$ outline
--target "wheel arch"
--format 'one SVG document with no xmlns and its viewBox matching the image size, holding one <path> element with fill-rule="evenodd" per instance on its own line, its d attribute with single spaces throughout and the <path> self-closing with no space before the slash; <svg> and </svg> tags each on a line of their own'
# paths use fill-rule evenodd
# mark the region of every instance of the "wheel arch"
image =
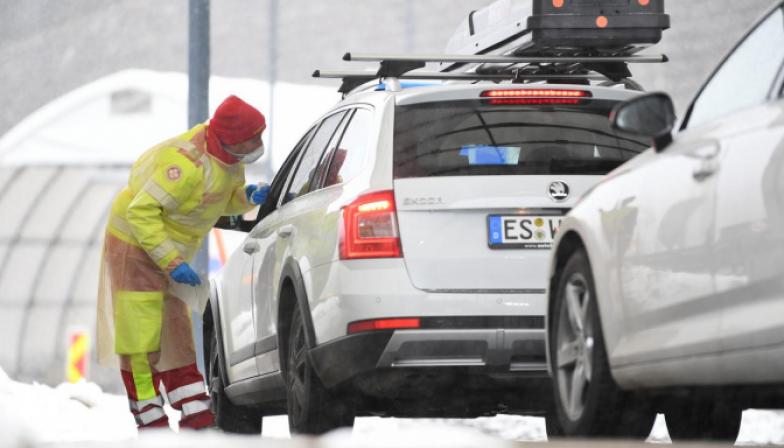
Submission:
<svg viewBox="0 0 784 448">
<path fill-rule="evenodd" d="M 546 324 L 548 329 L 552 327 L 552 321 L 554 313 L 555 297 L 561 273 L 572 254 L 581 249 L 585 252 L 590 264 L 590 260 L 585 243 L 579 233 L 573 230 L 569 230 L 562 236 L 553 256 L 553 265 L 552 274 L 549 280 L 548 291 L 547 319 Z"/>
<path fill-rule="evenodd" d="M 621 306 L 614 306 L 611 296 L 612 292 L 606 272 L 598 271 L 594 268 L 610 261 L 602 254 L 609 253 L 602 240 L 593 239 L 594 235 L 585 229 L 571 224 L 561 236 L 555 250 L 551 264 L 551 274 L 548 285 L 547 300 L 547 314 L 545 323 L 547 335 L 553 326 L 555 301 L 561 274 L 570 257 L 578 250 L 582 250 L 586 258 L 592 275 L 599 322 L 607 353 L 608 363 L 614 377 L 614 360 L 613 355 L 622 335 L 622 330 L 611 322 L 622 322 L 624 314 Z M 546 337 L 546 354 L 550 356 L 549 337 Z M 551 366 L 548 360 L 548 371 Z"/>
<path fill-rule="evenodd" d="M 281 272 L 278 302 L 277 324 L 277 330 L 279 353 L 279 359 L 282 373 L 286 374 L 286 361 L 288 354 L 288 343 L 291 318 L 295 309 L 295 305 L 299 305 L 305 327 L 305 339 L 310 349 L 316 346 L 316 339 L 314 326 L 303 276 L 298 264 L 294 259 L 290 258 L 284 262 L 284 266 Z"/>
<path fill-rule="evenodd" d="M 225 387 L 230 384 L 228 377 L 221 318 L 220 309 L 220 300 L 218 291 L 217 282 L 213 280 L 210 283 L 210 291 L 208 305 L 204 312 L 202 334 L 204 343 L 203 352 L 206 352 L 205 348 L 209 345 L 208 331 L 215 331 L 218 339 L 217 343 L 218 357 L 218 361 L 223 367 L 220 371 L 221 375 L 221 379 Z M 209 363 L 209 359 L 205 356 L 205 364 Z M 207 377 L 205 381 L 210 381 Z M 210 321 L 210 325 L 206 324 Z"/>
</svg>

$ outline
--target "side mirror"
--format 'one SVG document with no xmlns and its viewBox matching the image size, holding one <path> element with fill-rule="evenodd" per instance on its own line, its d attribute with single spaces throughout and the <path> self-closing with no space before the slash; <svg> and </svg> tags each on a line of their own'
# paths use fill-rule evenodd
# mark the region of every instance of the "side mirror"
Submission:
<svg viewBox="0 0 784 448">
<path fill-rule="evenodd" d="M 214 226 L 216 228 L 226 230 L 238 230 L 242 222 L 242 217 L 238 215 L 234 216 L 224 216 L 220 217 Z"/>
<path fill-rule="evenodd" d="M 673 102 L 666 93 L 649 93 L 624 102 L 616 106 L 610 116 L 612 127 L 616 130 L 643 137 L 649 137 L 653 139 L 653 145 L 657 152 L 664 150 L 672 141 L 672 131 L 675 125 L 676 119 Z"/>
</svg>

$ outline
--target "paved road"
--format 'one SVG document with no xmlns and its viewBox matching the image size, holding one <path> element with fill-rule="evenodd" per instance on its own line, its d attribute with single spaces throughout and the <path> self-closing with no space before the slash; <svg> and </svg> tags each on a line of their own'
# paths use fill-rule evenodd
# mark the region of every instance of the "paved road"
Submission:
<svg viewBox="0 0 784 448">
<path fill-rule="evenodd" d="M 382 443 L 375 443 L 364 440 L 360 441 L 332 435 L 321 438 L 298 438 L 289 440 L 275 439 L 264 439 L 253 437 L 224 436 L 215 434 L 208 434 L 197 437 L 185 438 L 173 434 L 168 436 L 159 436 L 130 441 L 108 444 L 104 442 L 87 444 L 83 443 L 43 445 L 37 445 L 43 447 L 83 447 L 87 448 L 110 447 L 186 448 L 215 447 L 248 448 L 435 448 L 443 447 L 456 448 L 506 448 L 525 447 L 538 442 L 512 442 L 500 440 L 491 443 L 474 441 L 444 445 L 423 441 L 413 443 L 389 441 Z M 627 441 L 581 441 L 571 440 L 545 443 L 547 447 L 560 448 L 617 448 L 650 447 L 651 444 Z M 686 446 L 692 448 L 712 448 L 726 445 L 706 443 L 692 443 L 688 444 L 677 444 L 672 446 Z"/>
<path fill-rule="evenodd" d="M 604 447 L 619 448 L 652 446 L 641 441 L 616 441 L 556 440 L 547 442 L 542 419 L 529 417 L 500 416 L 468 420 L 424 420 L 367 418 L 359 419 L 353 430 L 340 430 L 318 438 L 300 437 L 289 439 L 285 417 L 266 418 L 264 436 L 235 436 L 223 434 L 216 431 L 177 433 L 169 431 L 142 434 L 138 439 L 113 442 L 38 444 L 37 447 L 143 447 L 147 448 L 180 447 L 194 448 L 207 447 L 256 448 L 260 447 L 271 448 L 509 448 L 529 446 L 533 443 L 545 443 L 549 447 Z M 761 433 L 776 434 L 770 431 L 772 426 L 781 426 L 781 414 L 772 412 L 759 412 L 746 419 L 739 438 L 742 445 L 761 443 L 782 442 L 774 436 L 760 437 Z M 669 443 L 664 422 L 659 420 L 653 429 L 649 442 Z M 694 448 L 723 446 L 719 444 L 704 443 L 682 444 Z"/>
</svg>

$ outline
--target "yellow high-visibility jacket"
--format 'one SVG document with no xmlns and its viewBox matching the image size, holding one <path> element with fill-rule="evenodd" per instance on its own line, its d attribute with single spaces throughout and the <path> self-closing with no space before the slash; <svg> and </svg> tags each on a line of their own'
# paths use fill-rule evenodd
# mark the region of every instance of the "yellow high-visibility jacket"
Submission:
<svg viewBox="0 0 784 448">
<path fill-rule="evenodd" d="M 130 244 L 143 248 L 163 271 L 170 271 L 184 261 L 190 261 L 201 245 L 203 239 L 221 216 L 243 214 L 254 207 L 246 198 L 244 168 L 242 164 L 227 165 L 207 153 L 204 133 L 206 125 L 200 124 L 183 134 L 153 147 L 143 154 L 132 167 L 128 185 L 119 193 L 113 203 L 107 230 L 113 235 Z"/>
</svg>

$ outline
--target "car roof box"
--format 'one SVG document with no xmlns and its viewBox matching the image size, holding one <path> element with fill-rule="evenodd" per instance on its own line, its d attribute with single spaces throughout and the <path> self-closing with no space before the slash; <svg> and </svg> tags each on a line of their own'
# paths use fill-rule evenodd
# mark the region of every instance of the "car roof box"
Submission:
<svg viewBox="0 0 784 448">
<path fill-rule="evenodd" d="M 448 41 L 446 54 L 503 54 L 526 55 L 571 54 L 590 52 L 599 55 L 625 55 L 632 54 L 660 41 L 663 31 L 670 26 L 669 16 L 664 12 L 664 0 L 499 0 L 483 8 L 471 12 Z"/>
</svg>

